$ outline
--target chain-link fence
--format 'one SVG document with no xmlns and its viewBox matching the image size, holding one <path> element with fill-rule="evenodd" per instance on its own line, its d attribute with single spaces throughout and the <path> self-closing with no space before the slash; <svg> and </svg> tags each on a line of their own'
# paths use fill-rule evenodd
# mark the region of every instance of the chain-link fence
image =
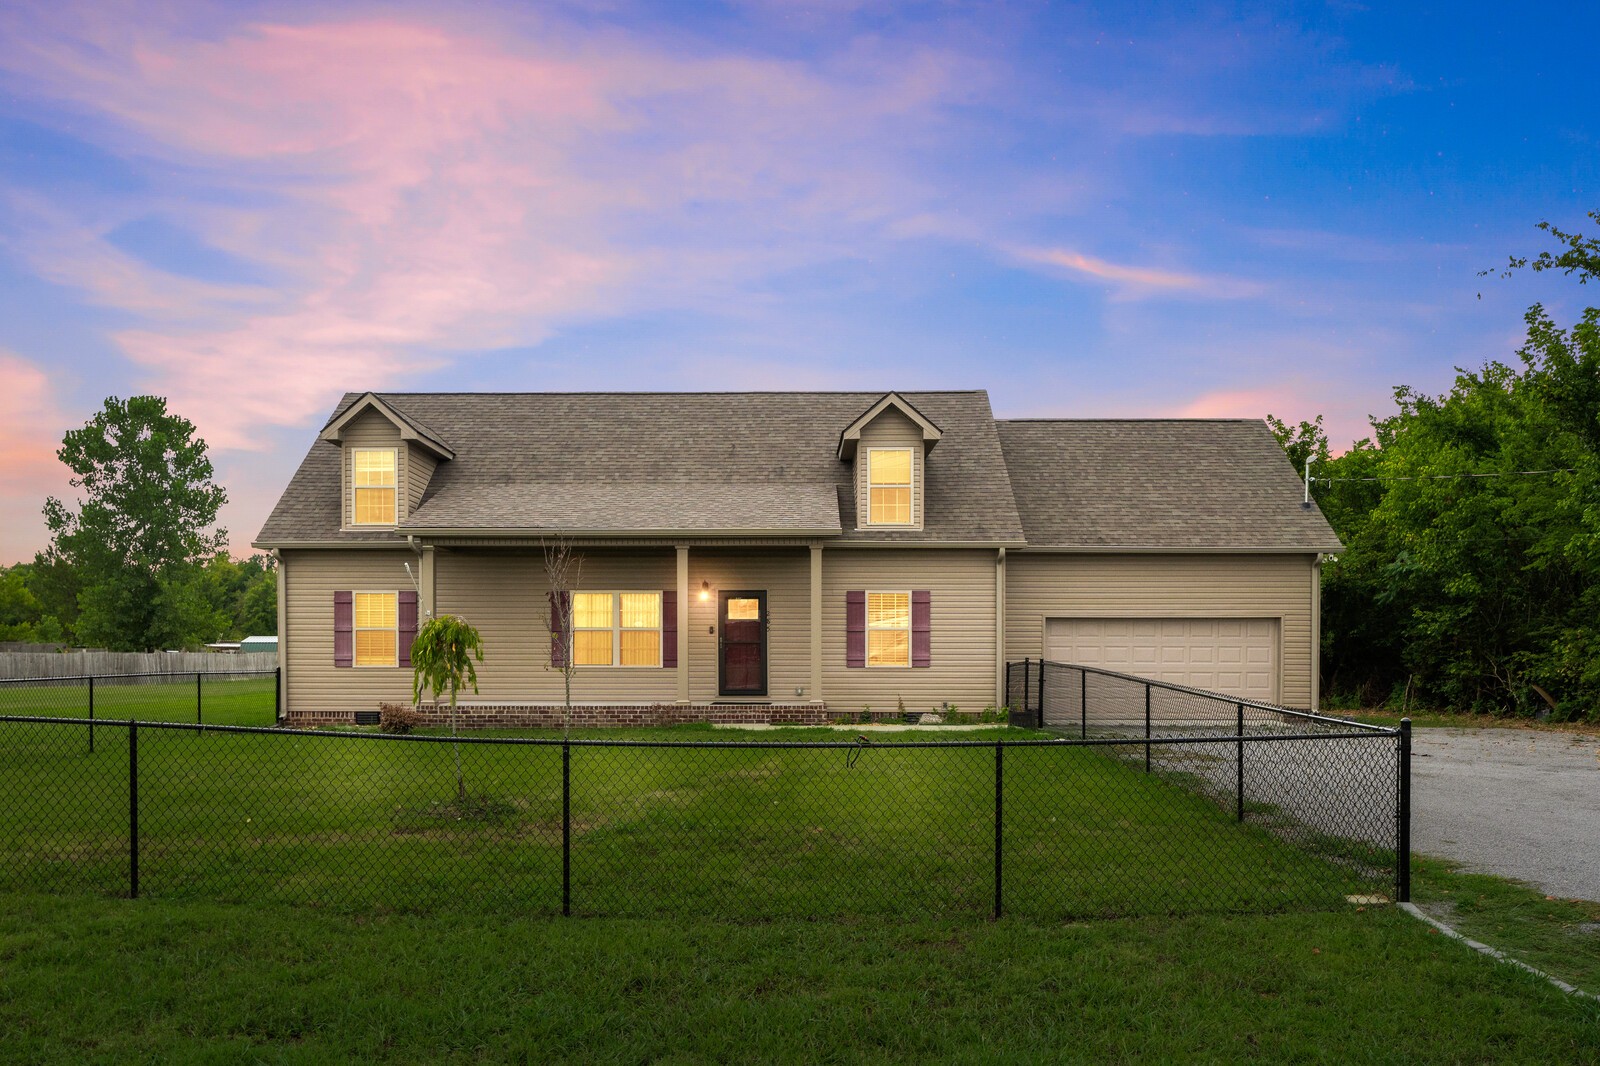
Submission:
<svg viewBox="0 0 1600 1066">
<path fill-rule="evenodd" d="M 1117 740 L 1103 750 L 1147 773 L 1179 784 L 1232 812 L 1237 822 L 1249 822 L 1302 849 L 1360 859 L 1364 855 L 1396 855 L 1394 894 L 1402 900 L 1409 896 L 1409 721 L 1390 729 L 1101 669 L 1044 661 L 1025 660 L 1007 665 L 1007 690 L 1014 723 L 1052 730 L 1083 741 Z"/>
<path fill-rule="evenodd" d="M 1254 809 L 1243 821 L 1199 782 L 1173 772 L 1145 773 L 1142 737 L 942 741 L 713 742 L 416 735 L 102 722 L 91 752 L 83 720 L 0 717 L 0 888 L 295 903 L 346 911 L 482 910 L 495 913 L 736 918 L 1018 914 L 1040 919 L 1338 907 L 1352 897 L 1391 896 L 1403 878 L 1394 833 L 1396 736 L 1360 736 L 1376 753 L 1363 772 L 1368 791 L 1348 793 L 1365 825 L 1389 817 L 1389 836 L 1290 835 Z M 1304 740 L 1291 736 L 1244 738 L 1252 781 L 1283 770 L 1274 746 Z M 1182 737 L 1155 747 L 1209 743 Z"/>
<path fill-rule="evenodd" d="M 221 725 L 270 726 L 276 724 L 281 672 L 277 668 L 218 670 L 180 674 L 170 672 L 15 679 L 0 679 L 0 715 L 71 718 L 98 721 L 105 719 L 186 722 Z"/>
</svg>

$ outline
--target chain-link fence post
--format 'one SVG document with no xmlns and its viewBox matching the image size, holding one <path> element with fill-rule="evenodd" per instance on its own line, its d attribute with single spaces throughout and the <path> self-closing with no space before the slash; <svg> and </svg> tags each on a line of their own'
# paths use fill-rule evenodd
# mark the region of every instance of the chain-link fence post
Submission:
<svg viewBox="0 0 1600 1066">
<path fill-rule="evenodd" d="M 136 721 L 130 718 L 128 729 L 129 775 L 129 899 L 138 899 L 139 890 L 138 766 L 137 745 L 138 730 Z"/>
<path fill-rule="evenodd" d="M 1398 738 L 1398 762 L 1397 831 L 1397 873 L 1396 896 L 1398 902 L 1410 902 L 1411 874 L 1410 832 L 1411 828 L 1411 801 L 1410 790 L 1412 743 L 1412 723 L 1408 717 L 1401 720 Z"/>
<path fill-rule="evenodd" d="M 1145 772 L 1149 774 L 1151 767 L 1151 746 L 1150 741 L 1152 733 L 1151 718 L 1151 699 L 1152 687 L 1147 681 L 1144 685 L 1144 724 L 1145 742 L 1144 746 L 1145 762 Z"/>
<path fill-rule="evenodd" d="M 562 909 L 563 916 L 571 916 L 571 822 L 570 799 L 571 786 L 570 767 L 570 742 L 564 737 L 562 748 L 562 892 L 563 896 Z"/>
<path fill-rule="evenodd" d="M 1237 776 L 1236 789 L 1237 798 L 1236 803 L 1236 820 L 1240 822 L 1244 821 L 1244 706 L 1240 702 L 1236 705 L 1237 715 L 1237 733 L 1236 772 Z"/>
<path fill-rule="evenodd" d="M 1003 837 L 1002 832 L 1003 796 L 1003 745 L 998 740 L 995 744 L 994 776 L 995 786 L 994 809 L 994 896 L 993 916 L 997 921 L 1002 915 L 1002 873 Z"/>
<path fill-rule="evenodd" d="M 1046 661 L 1041 658 L 1039 685 L 1039 707 L 1036 722 L 1038 728 L 1043 728 L 1045 720 L 1045 687 Z"/>
<path fill-rule="evenodd" d="M 88 678 L 88 716 L 89 720 L 88 733 L 88 750 L 90 754 L 94 754 L 95 748 L 95 728 L 94 724 L 95 710 L 95 679 L 91 674 Z"/>
<path fill-rule="evenodd" d="M 1087 739 L 1087 671 L 1080 668 L 1080 695 L 1081 739 Z"/>
<path fill-rule="evenodd" d="M 202 693 L 202 673 L 196 672 L 196 720 L 197 724 L 203 724 L 202 709 L 203 698 Z"/>
</svg>

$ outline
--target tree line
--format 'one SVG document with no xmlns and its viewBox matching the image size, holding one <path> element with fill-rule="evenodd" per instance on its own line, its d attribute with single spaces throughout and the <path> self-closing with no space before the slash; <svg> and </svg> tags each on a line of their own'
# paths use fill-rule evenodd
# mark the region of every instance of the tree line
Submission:
<svg viewBox="0 0 1600 1066">
<path fill-rule="evenodd" d="M 1600 719 L 1600 309 L 1588 307 L 1571 326 L 1560 326 L 1540 303 L 1525 313 L 1526 338 L 1514 361 L 1459 371 L 1449 392 L 1433 397 L 1403 386 L 1395 390 L 1398 413 L 1371 421 L 1373 434 L 1334 458 L 1319 417 L 1293 425 L 1268 417 L 1297 470 L 1310 458 L 1313 495 L 1346 548 L 1323 565 L 1323 691 L 1333 699 L 1369 706 L 1387 701 L 1491 713 L 1549 714 L 1558 720 Z M 1559 242 L 1559 250 L 1509 262 L 1507 270 L 1559 271 L 1583 283 L 1600 278 L 1600 242 L 1544 223 L 1539 227 Z"/>
<path fill-rule="evenodd" d="M 214 524 L 227 493 L 216 481 L 205 443 L 188 420 L 169 412 L 164 397 L 134 396 L 125 401 L 112 396 L 82 428 L 66 432 L 57 456 L 74 472 L 70 484 L 81 491 L 81 499 L 70 502 L 48 497 L 43 508 L 52 543 L 31 561 L 0 569 L 0 640 L 92 646 L 118 651 L 195 648 L 208 642 L 276 633 L 276 563 L 270 556 L 256 555 L 238 562 L 226 553 L 227 532 Z"/>
</svg>

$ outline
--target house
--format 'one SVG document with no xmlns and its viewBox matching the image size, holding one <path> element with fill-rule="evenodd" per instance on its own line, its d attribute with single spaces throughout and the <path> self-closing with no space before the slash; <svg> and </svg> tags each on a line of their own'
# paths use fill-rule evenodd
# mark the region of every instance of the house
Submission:
<svg viewBox="0 0 1600 1066">
<path fill-rule="evenodd" d="M 276 635 L 265 636 L 261 635 L 250 635 L 243 638 L 239 644 L 239 651 L 246 653 L 276 653 L 278 649 L 278 639 Z"/>
<path fill-rule="evenodd" d="M 543 546 L 560 536 L 582 556 L 570 603 L 574 701 L 584 724 L 690 720 L 820 722 L 832 715 L 954 704 L 971 711 L 1002 703 L 1006 661 L 1040 657 L 1095 665 L 1304 708 L 1316 705 L 1320 556 L 1341 547 L 1265 425 L 1251 420 L 995 420 L 985 391 L 871 393 L 348 394 L 337 404 L 254 544 L 277 555 L 283 716 L 295 725 L 348 721 L 383 702 L 410 700 L 409 640 L 432 613 L 461 614 L 483 633 L 480 691 L 462 701 L 469 724 L 542 725 L 558 720 L 565 640 L 553 639 Z"/>
</svg>

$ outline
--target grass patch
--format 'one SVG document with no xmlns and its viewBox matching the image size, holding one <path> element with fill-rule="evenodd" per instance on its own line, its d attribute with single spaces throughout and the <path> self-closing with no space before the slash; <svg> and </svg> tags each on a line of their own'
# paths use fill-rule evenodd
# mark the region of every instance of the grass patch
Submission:
<svg viewBox="0 0 1600 1066">
<path fill-rule="evenodd" d="M 237 734 L 147 728 L 139 731 L 141 892 L 158 897 L 307 904 L 345 913 L 559 913 L 562 902 L 562 763 L 560 746 L 301 734 Z M 995 747 L 977 746 L 855 750 L 799 748 L 574 747 L 571 751 L 572 908 L 595 917 L 706 916 L 739 919 L 924 915 L 969 918 L 990 914 L 994 903 Z M 1343 908 L 1345 895 L 1390 890 L 1393 852 L 1365 864 L 1293 845 L 1272 825 L 1235 822 L 1232 807 L 1096 749 L 1051 745 L 1007 748 L 1004 754 L 1004 895 L 1006 912 L 1040 919 Z M 93 755 L 75 726 L 0 724 L 0 889 L 125 893 L 128 885 L 127 730 L 103 727 Z M 738 739 L 725 730 L 667 729 L 603 733 L 607 739 Z M 839 739 L 832 730 L 746 733 L 757 741 Z M 456 800 L 454 749 L 459 747 L 469 801 Z M 1024 731 L 995 730 L 962 739 L 1017 739 Z"/>
<path fill-rule="evenodd" d="M 1463 872 L 1457 863 L 1419 855 L 1413 859 L 1413 900 L 1421 909 L 1464 934 L 1590 992 L 1600 994 L 1600 902 L 1554 898 L 1529 885 L 1490 875 Z"/>
<path fill-rule="evenodd" d="M 198 693 L 194 674 L 177 675 L 175 680 L 131 678 L 97 678 L 94 684 L 94 718 L 105 719 L 196 723 L 197 709 L 203 724 L 268 727 L 276 724 L 276 678 L 269 673 L 245 678 L 213 678 L 202 675 Z M 90 687 L 86 678 L 58 682 L 19 683 L 10 681 L 0 684 L 0 715 L 89 718 Z"/>
<path fill-rule="evenodd" d="M 1514 729 L 1563 733 L 1600 734 L 1600 724 L 1589 722 L 1573 722 L 1557 723 L 1525 717 L 1501 717 L 1492 715 L 1420 709 L 1404 716 L 1401 712 L 1381 709 L 1365 709 L 1357 711 L 1338 711 L 1337 715 L 1362 723 L 1393 728 L 1398 726 L 1403 717 L 1410 717 L 1414 728 Z"/>
<path fill-rule="evenodd" d="M 720 923 L 703 920 L 560 920 L 509 916 L 339 916 L 297 908 L 174 901 L 122 901 L 0 895 L 0 1039 L 10 1060 L 36 1063 L 209 1062 L 857 1062 L 1189 1061 L 1600 1062 L 1600 1012 L 1516 970 L 1493 963 L 1390 908 L 1261 917 L 1211 917 L 1058 924 L 917 921 Z"/>
</svg>

